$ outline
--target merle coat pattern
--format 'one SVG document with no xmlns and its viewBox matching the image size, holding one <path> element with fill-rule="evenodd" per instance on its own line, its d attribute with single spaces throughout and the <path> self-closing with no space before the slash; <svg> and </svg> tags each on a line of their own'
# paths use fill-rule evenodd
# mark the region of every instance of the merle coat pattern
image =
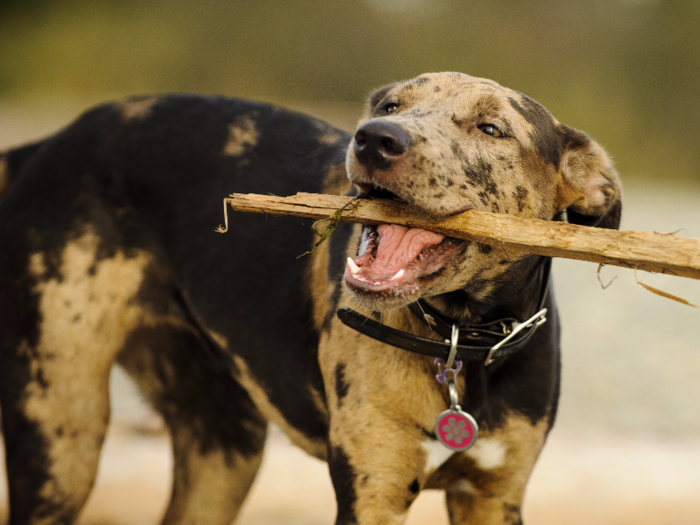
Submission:
<svg viewBox="0 0 700 525">
<path fill-rule="evenodd" d="M 400 524 L 422 488 L 445 489 L 451 524 L 518 524 L 525 484 L 555 417 L 559 386 L 559 327 L 552 292 L 547 295 L 548 321 L 519 353 L 487 367 L 471 362 L 457 382 L 462 406 L 478 419 L 481 435 L 473 449 L 453 454 L 436 441 L 432 424 L 448 403 L 446 388 L 435 381 L 433 360 L 376 342 L 340 324 L 334 312 L 347 305 L 388 325 L 431 339 L 438 336 L 405 306 L 420 297 L 464 325 L 509 316 L 523 320 L 536 309 L 543 257 L 387 226 L 375 228 L 343 224 L 313 255 L 296 259 L 314 240 L 307 221 L 236 213 L 227 235 L 216 235 L 221 199 L 231 192 L 291 195 L 299 191 L 362 195 L 398 199 L 439 216 L 475 209 L 550 220 L 567 214 L 571 222 L 616 228 L 620 217 L 620 185 L 606 153 L 586 135 L 559 123 L 539 103 L 493 82 L 455 73 L 428 74 L 374 92 L 354 137 L 305 116 L 263 104 L 230 99 L 181 95 L 132 99 L 95 108 L 56 136 L 0 155 L 0 397 L 10 493 L 11 524 L 74 523 L 90 491 L 109 419 L 108 376 L 114 362 L 122 366 L 163 416 L 171 433 L 175 459 L 172 495 L 163 523 L 228 524 L 234 519 L 259 467 L 268 421 L 278 425 L 302 450 L 328 461 L 338 505 L 337 524 Z"/>
</svg>

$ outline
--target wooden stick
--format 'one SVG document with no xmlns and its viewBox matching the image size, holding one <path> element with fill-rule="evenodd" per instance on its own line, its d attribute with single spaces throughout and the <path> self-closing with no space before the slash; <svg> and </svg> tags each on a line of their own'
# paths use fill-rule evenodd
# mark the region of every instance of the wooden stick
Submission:
<svg viewBox="0 0 700 525">
<path fill-rule="evenodd" d="M 341 221 L 374 225 L 389 223 L 422 228 L 452 237 L 554 257 L 562 257 L 680 276 L 700 279 L 700 238 L 682 238 L 669 234 L 611 230 L 574 225 L 560 222 L 525 219 L 503 214 L 495 214 L 473 210 L 445 218 L 436 218 L 421 212 L 412 206 L 387 200 L 358 199 L 343 210 L 340 217 Z M 291 198 L 251 194 L 233 194 L 224 201 L 225 212 L 227 202 L 236 211 L 256 212 L 277 215 L 288 215 L 318 219 L 325 219 L 349 202 L 352 198 L 330 195 L 299 193 Z M 218 231 L 226 231 L 229 222 L 226 216 L 226 227 Z"/>
</svg>

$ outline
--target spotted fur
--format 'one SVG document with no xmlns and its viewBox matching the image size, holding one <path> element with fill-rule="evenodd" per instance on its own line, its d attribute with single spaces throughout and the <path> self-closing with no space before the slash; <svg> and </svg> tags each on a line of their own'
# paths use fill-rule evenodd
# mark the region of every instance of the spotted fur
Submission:
<svg viewBox="0 0 700 525">
<path fill-rule="evenodd" d="M 181 96 L 139 98 L 95 108 L 56 136 L 0 155 L 0 372 L 0 400 L 7 459 L 12 524 L 74 523 L 90 491 L 109 418 L 108 373 L 115 362 L 124 368 L 167 422 L 174 449 L 173 494 L 162 523 L 229 523 L 234 519 L 260 464 L 268 420 L 276 424 L 309 454 L 328 461 L 338 505 L 337 524 L 401 524 L 420 489 L 445 489 L 451 523 L 518 524 L 526 481 L 555 418 L 559 380 L 558 320 L 552 294 L 547 295 L 548 321 L 520 352 L 490 367 L 470 362 L 456 383 L 463 408 L 473 414 L 481 427 L 480 441 L 466 453 L 453 453 L 438 443 L 433 432 L 434 418 L 448 406 L 447 390 L 435 380 L 432 360 L 380 343 L 343 326 L 334 315 L 339 305 L 352 307 L 390 326 L 429 338 L 438 337 L 405 306 L 420 296 L 457 321 L 480 322 L 510 315 L 521 319 L 537 305 L 541 257 L 449 239 L 434 255 L 445 259 L 439 269 L 405 288 L 379 294 L 347 284 L 346 257 L 356 257 L 363 227 L 344 224 L 310 257 L 296 259 L 314 240 L 307 220 L 236 214 L 227 236 L 216 235 L 221 198 L 232 191 L 290 195 L 299 191 L 347 194 L 356 190 L 402 200 L 439 217 L 470 208 L 549 220 L 568 214 L 570 221 L 616 228 L 620 213 L 620 187 L 614 169 L 602 149 L 582 133 L 560 124 L 539 103 L 491 81 L 443 72 L 387 86 L 373 93 L 354 137 L 313 119 L 264 104 L 218 98 Z M 368 126 L 394 133 L 389 157 L 357 152 Z"/>
</svg>

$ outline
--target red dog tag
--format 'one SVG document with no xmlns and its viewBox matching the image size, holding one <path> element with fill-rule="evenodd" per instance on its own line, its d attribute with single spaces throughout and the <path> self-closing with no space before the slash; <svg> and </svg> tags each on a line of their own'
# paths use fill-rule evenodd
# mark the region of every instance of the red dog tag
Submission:
<svg viewBox="0 0 700 525">
<path fill-rule="evenodd" d="M 476 442 L 478 435 L 478 426 L 476 421 L 471 415 L 460 410 L 459 406 L 455 406 L 441 413 L 438 417 L 435 426 L 435 433 L 440 441 L 447 447 L 453 450 L 462 451 L 469 449 Z"/>
</svg>

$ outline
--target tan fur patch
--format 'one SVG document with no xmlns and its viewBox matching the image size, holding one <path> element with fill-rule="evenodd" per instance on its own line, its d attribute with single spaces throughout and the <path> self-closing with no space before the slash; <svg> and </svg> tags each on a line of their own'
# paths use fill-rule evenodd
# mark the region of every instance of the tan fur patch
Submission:
<svg viewBox="0 0 700 525">
<path fill-rule="evenodd" d="M 328 251 L 329 243 L 325 242 L 318 246 L 314 253 L 309 255 L 310 260 L 305 269 L 306 276 L 305 281 L 308 287 L 308 293 L 314 298 L 313 305 L 313 321 L 314 329 L 320 333 L 323 329 L 329 306 L 329 299 L 333 292 L 334 287 L 329 285 L 327 277 L 328 261 Z"/>
<path fill-rule="evenodd" d="M 172 497 L 163 523 L 231 523 L 241 507 L 258 470 L 262 459 L 262 452 L 247 458 L 239 456 L 234 457 L 219 448 L 202 453 L 199 441 L 185 425 L 173 430 L 173 445 L 175 457 L 175 474 Z M 264 440 L 264 434 L 259 439 Z"/>
<path fill-rule="evenodd" d="M 250 114 L 237 117 L 233 123 L 229 124 L 229 136 L 224 148 L 223 153 L 228 156 L 239 157 L 256 145 L 258 141 L 259 133 L 256 127 L 255 118 L 258 114 L 254 112 Z"/>
<path fill-rule="evenodd" d="M 586 215 L 602 215 L 615 199 L 619 200 L 621 191 L 620 184 L 611 161 L 602 148 L 596 143 L 589 140 L 584 147 L 565 152 L 562 158 L 562 184 L 557 196 L 559 207 L 570 207 L 575 211 Z"/>
<path fill-rule="evenodd" d="M 324 145 L 333 145 L 337 143 L 342 139 L 342 135 L 336 132 L 329 132 L 319 137 L 319 142 Z"/>
<path fill-rule="evenodd" d="M 225 349 L 229 349 L 229 342 L 227 337 L 207 327 L 203 320 L 198 318 L 198 323 L 199 321 L 200 326 L 204 327 L 206 332 L 214 341 L 220 348 Z"/>
<path fill-rule="evenodd" d="M 446 490 L 450 492 L 464 492 L 472 494 L 476 494 L 477 492 L 473 484 L 469 480 L 463 479 L 450 486 Z"/>
<path fill-rule="evenodd" d="M 149 260 L 148 256 L 141 253 L 128 258 L 121 252 L 111 258 L 97 261 L 95 257 L 99 238 L 89 230 L 79 238 L 68 243 L 62 253 L 61 279 L 53 278 L 47 280 L 43 278 L 46 268 L 43 253 L 37 252 L 30 256 L 30 271 L 39 280 L 33 290 L 41 295 L 40 308 L 43 318 L 39 347 L 65 344 L 60 353 L 71 358 L 93 353 L 89 350 L 97 346 L 102 349 L 101 354 L 107 354 L 104 361 L 110 361 L 121 346 L 128 331 L 134 325 L 142 312 L 140 308 L 134 305 L 127 306 L 140 287 L 143 277 L 143 271 Z M 101 336 L 99 341 L 84 341 L 86 334 Z M 119 307 L 125 308 L 121 316 L 114 318 L 114 310 Z M 74 348 L 76 342 L 86 348 Z M 72 323 L 64 323 L 67 318 Z"/>
<path fill-rule="evenodd" d="M 405 517 L 405 511 L 416 496 L 409 488 L 416 480 L 422 487 L 427 464 L 432 463 L 432 470 L 450 454 L 432 453 L 432 447 L 424 448 L 425 432 L 431 431 L 437 415 L 448 406 L 447 393 L 435 380 L 431 359 L 374 341 L 346 327 L 334 318 L 331 331 L 322 333 L 319 358 L 326 388 L 326 395 L 331 421 L 329 436 L 331 447 L 340 446 L 357 475 L 354 489 L 357 499 L 356 510 L 359 523 L 400 524 Z M 382 322 L 389 326 L 401 326 L 427 338 L 427 325 L 420 327 L 420 322 L 409 312 L 398 311 L 384 312 Z M 340 363 L 343 367 L 346 386 L 342 402 L 338 397 L 336 369 Z M 348 297 L 341 299 L 340 305 L 351 305 Z M 367 316 L 371 312 L 360 309 Z"/>
<path fill-rule="evenodd" d="M 126 101 L 121 104 L 122 116 L 125 122 L 129 122 L 133 120 L 142 120 L 149 116 L 152 108 L 158 100 L 157 98 L 145 98 L 147 99 Z"/>
<path fill-rule="evenodd" d="M 31 254 L 29 270 L 37 280 L 34 291 L 40 295 L 39 308 L 42 318 L 39 343 L 34 350 L 25 345 L 19 350 L 32 356 L 33 380 L 26 388 L 25 413 L 41 427 L 43 434 L 54 436 L 48 453 L 51 460 L 50 472 L 55 479 L 68 480 L 74 485 L 56 487 L 50 479 L 41 492 L 49 499 L 56 490 L 84 496 L 89 489 L 109 415 L 108 381 L 111 364 L 129 332 L 142 318 L 142 310 L 131 301 L 140 287 L 148 258 L 142 254 L 128 258 L 120 252 L 108 259 L 96 260 L 98 237 L 88 230 L 80 237 L 67 244 L 61 256 L 60 278 L 45 278 L 46 266 L 43 253 Z M 82 459 L 77 463 L 71 459 L 73 450 L 81 450 Z"/>
<path fill-rule="evenodd" d="M 35 252 L 30 254 L 29 265 L 29 274 L 37 278 L 42 279 L 47 269 L 45 262 L 44 252 Z"/>
</svg>

